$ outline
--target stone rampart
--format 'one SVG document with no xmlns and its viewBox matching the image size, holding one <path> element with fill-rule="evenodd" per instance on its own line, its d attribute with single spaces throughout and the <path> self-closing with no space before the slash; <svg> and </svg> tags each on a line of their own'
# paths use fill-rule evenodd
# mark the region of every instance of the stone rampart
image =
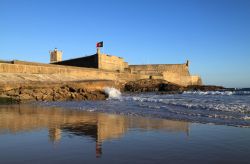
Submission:
<svg viewBox="0 0 250 164">
<path fill-rule="evenodd" d="M 120 72 L 124 71 L 124 68 L 127 68 L 128 65 L 125 61 L 124 63 L 124 59 L 120 57 L 110 55 L 106 54 L 98 54 L 98 68 L 101 69 L 105 70 L 120 71 Z"/>
<path fill-rule="evenodd" d="M 202 83 L 201 78 L 198 76 L 191 76 L 189 72 L 188 64 L 184 63 L 186 64 L 165 64 L 145 65 L 129 65 L 129 67 L 128 71 L 132 73 L 134 73 L 145 74 L 153 76 L 162 76 L 163 79 L 170 82 L 184 86 L 191 85 L 201 85 Z"/>
<path fill-rule="evenodd" d="M 191 85 L 202 85 L 203 84 L 202 81 L 201 77 L 197 75 L 193 75 L 192 77 L 191 75 Z"/>
<path fill-rule="evenodd" d="M 190 85 L 202 85 L 201 78 L 198 76 L 191 76 L 188 70 L 188 66 L 184 64 L 168 65 L 146 65 L 134 66 L 136 65 L 129 66 L 129 72 L 121 72 L 91 68 L 76 67 L 70 66 L 65 66 L 50 64 L 35 63 L 31 62 L 17 61 L 12 61 L 13 64 L 7 63 L 0 63 L 0 73 L 13 73 L 29 75 L 44 75 L 57 76 L 56 80 L 60 79 L 57 77 L 61 77 L 63 79 L 60 81 L 66 81 L 72 79 L 71 81 L 76 80 L 111 80 L 121 82 L 125 82 L 138 80 L 143 79 L 163 79 L 173 83 L 185 86 Z"/>
<path fill-rule="evenodd" d="M 122 72 L 121 73 L 112 71 L 102 70 L 91 68 L 84 68 L 68 66 L 61 66 L 49 64 L 40 64 L 30 63 L 28 64 L 24 62 L 23 64 L 16 64 L 0 63 L 0 73 L 17 73 L 26 74 L 53 75 L 61 75 L 63 79 L 63 77 L 71 76 L 80 78 L 78 79 L 81 80 L 113 80 L 121 82 L 131 81 L 135 80 L 144 79 L 148 79 L 150 75 L 134 74 Z"/>
<path fill-rule="evenodd" d="M 166 72 L 178 74 L 180 76 L 190 76 L 189 69 L 188 71 L 188 66 L 185 64 L 156 64 L 154 65 L 129 65 L 129 69 L 131 70 L 131 73 L 133 73 L 137 72 L 143 74 L 160 75 L 162 75 L 163 72 Z"/>
<path fill-rule="evenodd" d="M 192 85 L 202 85 L 202 82 L 200 77 L 198 76 L 180 76 L 179 74 L 168 72 L 163 72 L 163 79 L 173 83 L 178 84 L 183 86 Z"/>
</svg>

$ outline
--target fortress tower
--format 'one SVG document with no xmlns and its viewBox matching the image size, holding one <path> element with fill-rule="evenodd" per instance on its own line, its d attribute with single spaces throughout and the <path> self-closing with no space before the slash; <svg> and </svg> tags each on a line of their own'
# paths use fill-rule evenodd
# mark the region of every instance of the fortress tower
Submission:
<svg viewBox="0 0 250 164">
<path fill-rule="evenodd" d="M 50 63 L 58 62 L 62 61 L 62 54 L 63 52 L 56 49 L 58 48 L 53 49 L 55 50 L 49 52 L 50 54 Z"/>
</svg>

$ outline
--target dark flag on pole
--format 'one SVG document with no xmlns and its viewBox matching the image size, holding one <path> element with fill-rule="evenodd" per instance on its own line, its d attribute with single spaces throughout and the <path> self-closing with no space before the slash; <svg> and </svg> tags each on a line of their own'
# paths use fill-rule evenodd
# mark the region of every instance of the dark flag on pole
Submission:
<svg viewBox="0 0 250 164">
<path fill-rule="evenodd" d="M 96 47 L 103 47 L 103 41 L 99 42 L 96 44 Z"/>
</svg>

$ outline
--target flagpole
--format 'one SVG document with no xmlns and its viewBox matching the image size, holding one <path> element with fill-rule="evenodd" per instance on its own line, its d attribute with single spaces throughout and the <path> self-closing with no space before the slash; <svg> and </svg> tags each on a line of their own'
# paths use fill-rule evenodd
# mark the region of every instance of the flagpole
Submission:
<svg viewBox="0 0 250 164">
<path fill-rule="evenodd" d="M 100 47 L 97 47 L 97 54 L 101 54 L 100 49 Z"/>
</svg>

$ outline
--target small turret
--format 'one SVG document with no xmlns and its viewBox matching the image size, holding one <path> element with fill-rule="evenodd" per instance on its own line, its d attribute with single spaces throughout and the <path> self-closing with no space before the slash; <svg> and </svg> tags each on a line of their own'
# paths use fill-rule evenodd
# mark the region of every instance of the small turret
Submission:
<svg viewBox="0 0 250 164">
<path fill-rule="evenodd" d="M 62 54 L 63 52 L 58 50 L 56 47 L 54 50 L 49 52 L 50 54 L 50 63 L 52 63 L 62 61 Z"/>
</svg>

